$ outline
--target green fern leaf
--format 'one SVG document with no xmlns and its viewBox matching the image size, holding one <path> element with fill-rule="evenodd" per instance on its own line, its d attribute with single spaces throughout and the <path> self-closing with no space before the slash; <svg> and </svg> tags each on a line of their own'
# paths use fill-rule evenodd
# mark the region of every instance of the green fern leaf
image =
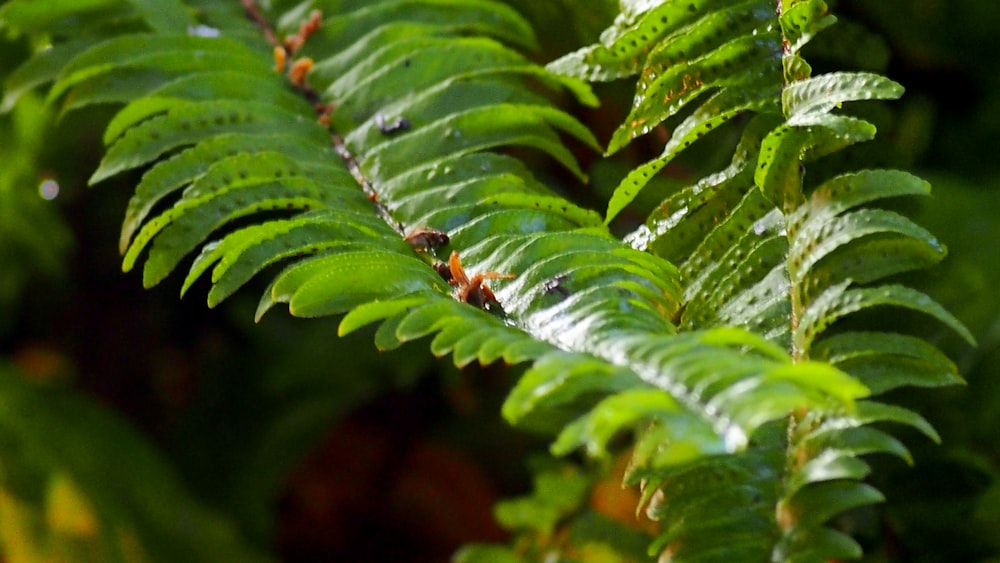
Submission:
<svg viewBox="0 0 1000 563">
<path fill-rule="evenodd" d="M 153 31 L 161 34 L 184 33 L 196 22 L 189 16 L 188 9 L 178 0 L 128 0 L 147 23 Z"/>
<path fill-rule="evenodd" d="M 386 224 L 367 215 L 331 209 L 326 209 L 283 221 L 274 221 L 244 228 L 227 235 L 217 243 L 205 245 L 201 253 L 192 265 L 182 288 L 182 296 L 199 277 L 212 267 L 211 284 L 208 299 L 209 306 L 214 306 L 228 297 L 266 267 L 284 260 L 326 252 L 359 250 L 365 248 L 388 248 L 402 253 L 410 248 Z"/>
<path fill-rule="evenodd" d="M 4 95 L 3 100 L 0 104 L 0 113 L 6 113 L 10 111 L 18 100 L 25 94 L 39 86 L 56 80 L 61 70 L 74 58 L 84 51 L 96 44 L 96 40 L 87 38 L 69 41 L 55 45 L 26 62 L 8 75 L 4 83 Z M 4 15 L 16 3 L 10 3 L 0 8 L 0 26 L 5 22 Z"/>
<path fill-rule="evenodd" d="M 443 29 L 454 35 L 466 33 L 492 37 L 514 45 L 532 50 L 538 48 L 534 30 L 528 22 L 514 10 L 505 4 L 488 0 L 394 0 L 367 4 L 362 3 L 352 10 L 345 10 L 326 19 L 316 37 L 307 43 L 306 49 L 326 55 L 361 45 L 387 44 L 387 41 L 373 41 L 365 34 L 402 22 L 406 25 L 420 24 L 422 28 Z M 287 25 L 278 24 L 290 33 L 298 26 L 298 20 L 304 19 L 305 14 L 297 15 L 292 11 L 286 16 Z"/>
<path fill-rule="evenodd" d="M 546 423 L 550 430 L 558 431 L 563 425 L 573 419 L 581 405 L 593 406 L 598 398 L 641 385 L 640 379 L 626 368 L 608 364 L 584 355 L 559 352 L 543 356 L 520 378 L 504 403 L 502 414 L 510 422 L 532 428 L 539 428 Z M 531 418 L 539 413 L 545 413 L 544 417 Z"/>
<path fill-rule="evenodd" d="M 110 144 L 119 137 L 128 129 L 142 121 L 158 114 L 166 112 L 181 100 L 217 100 L 221 99 L 238 100 L 252 99 L 257 102 L 271 105 L 293 112 L 305 113 L 310 109 L 307 103 L 300 97 L 294 95 L 284 86 L 256 75 L 226 70 L 228 71 L 196 73 L 170 81 L 148 92 L 145 97 L 134 101 L 118 112 L 106 129 L 104 137 L 105 144 Z M 79 103 L 79 95 L 74 94 L 74 104 Z"/>
<path fill-rule="evenodd" d="M 381 177 L 391 177 L 409 169 L 411 162 L 440 159 L 451 155 L 474 152 L 509 144 L 535 147 L 549 154 L 579 177 L 585 178 L 574 157 L 565 147 L 554 130 L 553 124 L 578 135 L 596 147 L 596 142 L 591 135 L 577 127 L 575 121 L 558 112 L 530 106 L 496 105 L 457 114 L 437 121 L 415 132 L 377 146 L 365 156 L 365 164 L 371 174 Z"/>
<path fill-rule="evenodd" d="M 671 429 L 671 434 L 663 442 L 666 451 L 662 453 L 660 461 L 667 464 L 682 464 L 704 456 L 724 453 L 728 450 L 709 424 L 684 415 L 682 408 L 674 399 L 656 389 L 633 389 L 616 394 L 603 400 L 582 418 L 565 427 L 551 447 L 555 455 L 564 455 L 582 447 L 593 457 L 607 456 L 606 447 L 613 436 L 623 428 L 630 428 L 641 422 L 645 423 L 652 419 Z"/>
<path fill-rule="evenodd" d="M 190 145 L 220 134 L 231 133 L 266 133 L 275 131 L 312 138 L 325 138 L 324 132 L 315 122 L 306 120 L 299 114 L 293 114 L 266 104 L 222 100 L 218 101 L 178 103 L 168 112 L 142 122 L 130 129 L 110 147 L 100 166 L 90 179 L 90 183 L 94 184 L 119 173 L 148 164 L 171 150 Z"/>
<path fill-rule="evenodd" d="M 738 2 L 667 2 L 658 7 L 638 9 L 632 17 L 640 20 L 620 19 L 602 35 L 601 43 L 569 55 L 549 66 L 556 71 L 593 80 L 619 78 L 640 73 L 636 97 L 630 114 L 611 140 L 608 152 L 613 153 L 637 136 L 644 134 L 710 90 L 718 91 L 674 128 L 661 156 L 629 174 L 616 189 L 609 203 L 606 221 L 613 219 L 669 161 L 715 128 L 743 112 L 774 113 L 780 97 L 781 71 L 781 39 L 774 22 L 773 5 L 757 0 Z"/>
<path fill-rule="evenodd" d="M 738 38 L 697 59 L 661 70 L 655 63 L 647 67 L 639 81 L 637 99 L 623 126 L 616 131 L 611 140 L 608 152 L 613 153 L 633 139 L 648 132 L 668 117 L 676 114 L 689 103 L 710 89 L 719 87 L 741 89 L 751 84 L 776 83 L 778 74 L 777 57 L 772 56 L 780 51 L 780 37 L 776 32 L 764 37 L 750 36 Z M 749 106 L 746 94 L 742 93 L 729 96 L 733 100 L 717 95 L 702 108 L 702 113 L 717 116 L 714 123 L 707 119 L 702 127 L 707 130 L 723 121 L 720 106 L 735 115 Z M 762 59 L 766 61 L 762 68 L 754 67 L 751 63 Z M 673 140 L 686 131 L 680 129 L 672 133 Z M 680 145 L 685 148 L 694 142 L 686 138 Z M 742 69 L 740 73 L 731 73 L 734 68 Z M 772 55 L 768 61 L 768 52 Z"/>
<path fill-rule="evenodd" d="M 315 145 L 302 137 L 283 133 L 276 134 L 263 128 L 254 133 L 224 133 L 216 135 L 180 152 L 168 159 L 160 161 L 144 175 L 128 205 L 120 239 L 120 252 L 125 253 L 133 236 L 156 204 L 205 174 L 225 157 L 256 152 L 266 140 L 269 149 L 279 152 L 303 167 L 325 164 L 328 158 L 326 149 Z"/>
<path fill-rule="evenodd" d="M 404 298 L 370 302 L 355 308 L 342 319 L 338 329 L 338 336 L 345 336 L 363 327 L 379 321 L 398 316 L 405 312 L 409 309 L 425 303 L 426 299 L 419 297 Z"/>
<path fill-rule="evenodd" d="M 292 313 L 298 316 L 310 317 L 333 314 L 347 311 L 361 303 L 381 299 L 443 290 L 443 282 L 430 271 L 423 262 L 416 260 L 402 260 L 398 254 L 383 252 L 370 251 L 340 253 L 320 258 L 313 262 L 311 267 L 319 271 L 307 277 L 303 275 L 301 270 L 296 270 L 296 277 L 284 275 L 278 278 L 273 290 L 275 294 L 282 293 L 289 295 L 289 306 Z"/>
<path fill-rule="evenodd" d="M 805 312 L 793 337 L 793 341 L 797 349 L 808 350 L 815 336 L 838 319 L 857 311 L 874 306 L 897 306 L 920 312 L 935 318 L 953 330 L 970 344 L 974 344 L 975 339 L 968 330 L 946 310 L 923 293 L 899 285 L 889 285 L 873 288 L 847 289 L 851 281 L 847 281 L 830 287 L 819 296 Z"/>
<path fill-rule="evenodd" d="M 830 14 L 827 4 L 822 0 L 793 0 L 781 2 L 782 12 L 779 20 L 784 35 L 789 43 L 789 48 L 792 53 L 796 53 L 818 33 L 837 22 L 836 17 Z"/>
<path fill-rule="evenodd" d="M 807 494 L 796 495 L 788 509 L 794 512 L 793 516 L 800 525 L 806 528 L 816 527 L 820 526 L 833 517 L 850 509 L 884 501 L 884 496 L 874 488 L 861 483 L 847 482 L 833 482 L 826 487 L 807 490 Z"/>
<path fill-rule="evenodd" d="M 137 34 L 124 36 L 103 42 L 79 54 L 63 67 L 58 78 L 49 93 L 48 99 L 52 101 L 58 99 L 69 90 L 85 82 L 122 69 L 151 69 L 166 73 L 174 73 L 239 68 L 261 73 L 268 69 L 266 61 L 239 42 L 220 37 L 210 38 L 183 35 L 171 36 Z M 200 56 L 192 57 L 191 52 L 198 52 Z"/>
<path fill-rule="evenodd" d="M 891 333 L 857 332 L 845 332 L 829 336 L 812 345 L 811 356 L 817 360 L 828 361 L 857 377 L 871 389 L 874 395 L 905 385 L 933 387 L 964 383 L 954 364 L 935 347 L 916 337 Z"/>
<path fill-rule="evenodd" d="M 15 29 L 27 30 L 44 29 L 55 22 L 69 18 L 73 16 L 106 10 L 120 4 L 120 0 L 83 0 L 75 2 L 71 0 L 60 0 L 49 2 L 34 2 L 30 0 L 13 0 L 0 8 L 0 22 L 3 26 Z"/>
<path fill-rule="evenodd" d="M 798 81 L 791 84 L 782 91 L 782 105 L 785 109 L 789 124 L 795 125 L 798 119 L 811 114 L 824 114 L 848 101 L 876 99 L 896 99 L 903 95 L 903 87 L 888 79 L 874 73 L 831 73 Z"/>
</svg>

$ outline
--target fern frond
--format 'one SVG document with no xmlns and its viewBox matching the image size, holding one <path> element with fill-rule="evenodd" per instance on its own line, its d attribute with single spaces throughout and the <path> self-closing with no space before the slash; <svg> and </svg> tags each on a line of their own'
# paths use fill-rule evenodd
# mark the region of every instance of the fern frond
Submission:
<svg viewBox="0 0 1000 563">
<path fill-rule="evenodd" d="M 640 408 L 633 421 L 657 417 L 639 405 L 655 388 L 679 398 L 675 415 L 702 429 L 699 451 L 717 453 L 741 448 L 757 426 L 783 416 L 788 404 L 847 410 L 866 390 L 848 379 L 811 382 L 808 369 L 789 371 L 788 356 L 770 351 L 750 365 L 743 350 L 763 346 L 747 334 L 696 333 L 685 339 L 670 339 L 681 298 L 674 268 L 611 239 L 597 216 L 562 199 L 537 182 L 515 159 L 486 151 L 512 146 L 536 148 L 582 178 L 583 173 L 560 137 L 565 133 L 596 149 L 591 133 L 532 89 L 526 79 L 569 90 L 587 104 L 595 100 L 580 80 L 552 75 L 500 41 L 532 46 L 524 21 L 496 2 L 461 3 L 438 0 L 386 2 L 330 14 L 307 50 L 317 59 L 305 83 L 292 83 L 304 95 L 291 96 L 265 54 L 267 46 L 236 39 L 150 34 L 126 35 L 97 44 L 69 60 L 57 74 L 48 98 L 74 100 L 67 108 L 93 102 L 76 94 L 114 69 L 149 71 L 147 87 L 119 112 L 104 135 L 110 149 L 90 181 L 97 182 L 129 170 L 154 164 L 144 175 L 129 206 L 121 238 L 126 271 L 144 259 L 144 284 L 156 285 L 200 247 L 182 290 L 211 271 L 210 304 L 215 305 L 269 265 L 286 263 L 261 299 L 258 316 L 277 303 L 287 302 L 294 315 L 313 316 L 364 311 L 345 319 L 344 333 L 366 322 L 386 321 L 376 339 L 382 347 L 433 334 L 432 352 L 453 353 L 457 362 L 539 359 L 525 381 L 550 380 L 554 397 L 589 394 L 595 399 L 623 390 L 610 404 Z M 433 256 L 416 254 L 400 235 L 419 225 L 445 231 L 471 272 L 514 272 L 516 281 L 494 283 L 504 319 L 454 303 L 449 286 L 431 267 Z M 567 431 L 601 450 L 601 438 L 629 426 L 628 420 L 594 426 L 582 419 Z M 522 400 L 516 391 L 504 411 L 513 422 L 549 408 L 545 399 Z M 591 373 L 629 372 L 629 387 L 590 386 Z M 729 387 L 739 384 L 756 400 L 782 387 L 788 394 L 754 407 Z M 264 212 L 282 215 L 235 229 L 231 225 Z M 316 110 L 338 131 L 331 137 L 315 119 Z M 406 120 L 403 130 L 385 131 L 385 120 Z M 716 358 L 711 370 L 696 366 L 700 359 Z M 329 51 L 361 42 L 370 48 Z M 495 15 L 482 27 L 484 10 Z"/>
<path fill-rule="evenodd" d="M 918 291 L 885 282 L 891 276 L 932 265 L 944 258 L 945 249 L 930 233 L 896 212 L 874 207 L 887 198 L 927 196 L 930 186 L 909 174 L 889 170 L 861 171 L 807 184 L 802 173 L 806 164 L 875 135 L 874 125 L 841 112 L 846 102 L 900 97 L 901 86 L 876 74 L 839 72 L 814 77 L 799 51 L 815 35 L 835 22 L 822 0 L 777 3 L 744 1 L 639 3 L 623 12 L 597 43 L 550 64 L 552 70 L 595 81 L 639 75 L 633 107 L 610 141 L 609 153 L 677 115 L 662 155 L 630 172 L 611 196 L 606 221 L 613 219 L 668 162 L 702 136 L 741 113 L 751 113 L 729 166 L 669 195 L 625 241 L 678 264 L 683 291 L 679 338 L 687 331 L 740 326 L 791 352 L 794 366 L 836 366 L 864 380 L 876 393 L 904 385 L 936 386 L 960 381 L 949 361 L 929 345 L 912 336 L 890 332 L 840 330 L 845 318 L 879 307 L 906 308 L 939 320 L 971 343 L 971 334 L 949 313 Z M 633 459 L 635 481 L 644 483 L 647 500 L 659 495 L 670 500 L 672 510 L 658 510 L 667 528 L 652 550 L 679 559 L 804 560 L 858 557 L 861 549 L 847 536 L 825 526 L 840 511 L 881 500 L 879 493 L 860 482 L 869 470 L 860 455 L 885 452 L 909 460 L 907 449 L 888 434 L 867 425 L 880 419 L 916 427 L 935 440 L 936 435 L 918 414 L 863 399 L 856 414 L 810 412 L 786 403 L 790 428 L 788 435 L 762 433 L 754 451 L 784 452 L 784 461 L 772 457 L 766 469 L 782 482 L 782 489 L 766 491 L 732 477 L 722 495 L 750 489 L 761 510 L 743 517 L 713 510 L 706 488 L 691 485 L 730 464 L 728 458 L 706 458 L 690 468 L 663 463 L 639 449 Z M 638 436 L 639 445 L 673 443 L 675 423 L 660 422 Z M 690 507 L 678 499 L 687 493 L 698 498 Z M 673 406 L 661 405 L 656 411 L 667 417 Z M 761 393 L 780 402 L 780 391 Z M 737 393 L 743 382 L 728 387 L 726 393 Z M 629 409 L 612 409 L 622 417 Z"/>
<path fill-rule="evenodd" d="M 601 43 L 569 55 L 549 65 L 554 72 L 596 80 L 604 80 L 639 75 L 633 108 L 611 140 L 608 152 L 613 153 L 637 137 L 645 134 L 711 92 L 710 96 L 673 128 L 661 156 L 629 173 L 615 191 L 608 206 L 607 217 L 608 222 L 634 199 L 654 175 L 664 168 L 674 157 L 713 130 L 741 114 L 749 111 L 769 113 L 780 108 L 782 37 L 774 18 L 774 3 L 769 0 L 751 0 L 742 2 L 669 2 L 644 4 L 636 13 L 623 14 L 601 37 Z"/>
<path fill-rule="evenodd" d="M 845 102 L 899 97 L 901 87 L 873 74 L 837 73 L 815 77 L 798 50 L 834 20 L 820 0 L 785 1 L 777 14 L 772 0 L 629 2 L 600 42 L 542 68 L 517 50 L 537 44 L 526 21 L 504 4 L 491 0 L 358 1 L 245 7 L 253 23 L 224 21 L 243 8 L 194 1 L 196 19 L 221 37 L 185 36 L 148 14 L 147 3 L 101 5 L 94 17 L 127 14 L 142 30 L 41 57 L 13 75 L 14 94 L 53 79 L 48 99 L 70 109 L 111 101 L 127 103 L 106 129 L 107 152 L 91 183 L 133 171 L 142 175 L 124 220 L 120 242 L 126 271 L 142 262 L 144 285 L 156 285 L 193 256 L 181 293 L 209 276 L 208 305 L 215 306 L 260 274 L 273 274 L 257 308 L 257 319 L 279 303 L 301 317 L 342 315 L 341 334 L 378 323 L 375 342 L 381 350 L 429 336 L 432 354 L 451 355 L 457 365 L 498 361 L 531 363 L 502 408 L 508 421 L 558 435 L 551 451 L 562 456 L 578 449 L 608 459 L 616 436 L 631 434 L 636 443 L 626 481 L 644 487 L 642 505 L 664 524 L 650 551 L 679 560 L 749 559 L 805 560 L 856 556 L 854 540 L 826 526 L 829 516 L 881 499 L 863 480 L 869 468 L 858 456 L 879 451 L 909 459 L 904 445 L 869 424 L 881 421 L 905 424 L 937 437 L 918 414 L 865 399 L 871 394 L 906 385 L 942 385 L 958 380 L 947 358 L 909 334 L 841 329 L 845 321 L 878 306 L 924 312 L 971 340 L 961 323 L 926 296 L 885 279 L 941 260 L 945 251 L 932 235 L 899 214 L 872 206 L 886 198 L 927 194 L 928 186 L 909 174 L 871 170 L 805 183 L 804 165 L 875 134 L 874 125 L 840 112 Z M 591 131 L 549 100 L 552 92 L 570 92 L 585 106 L 598 101 L 583 80 L 606 80 L 640 74 L 634 106 L 612 138 L 609 153 L 677 116 L 662 155 L 631 172 L 611 197 L 606 218 L 569 202 L 541 182 L 516 155 L 524 148 L 586 178 L 566 140 L 599 149 Z M 728 167 L 672 194 L 623 242 L 605 227 L 660 170 L 694 142 L 742 114 L 742 136 Z M 320 27 L 301 47 L 277 36 L 294 32 L 315 6 L 325 10 Z M 425 248 L 406 239 L 422 228 L 441 234 L 440 248 Z M 130 86 L 107 93 L 106 84 L 121 71 Z M 25 9 L 25 0 L 13 0 L 0 15 Z M 36 28 L 45 33 L 58 10 Z"/>
</svg>

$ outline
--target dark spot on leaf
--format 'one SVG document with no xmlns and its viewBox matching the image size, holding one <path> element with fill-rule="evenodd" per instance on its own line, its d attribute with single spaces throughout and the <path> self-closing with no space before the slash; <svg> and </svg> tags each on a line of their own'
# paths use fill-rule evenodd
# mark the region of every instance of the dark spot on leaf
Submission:
<svg viewBox="0 0 1000 563">
<path fill-rule="evenodd" d="M 557 293 L 563 297 L 568 297 L 570 294 L 569 290 L 565 288 L 561 283 L 567 279 L 568 274 L 560 274 L 550 279 L 545 281 L 542 286 L 542 289 L 545 294 L 550 294 Z"/>
<path fill-rule="evenodd" d="M 438 261 L 433 264 L 433 268 L 446 282 L 450 282 L 453 278 L 451 271 L 448 264 L 442 261 Z"/>
<path fill-rule="evenodd" d="M 400 117 L 396 118 L 394 121 L 390 122 L 381 114 L 376 114 L 375 119 L 376 125 L 381 133 L 388 136 L 396 133 L 408 131 L 411 127 L 411 123 L 406 118 Z"/>
</svg>

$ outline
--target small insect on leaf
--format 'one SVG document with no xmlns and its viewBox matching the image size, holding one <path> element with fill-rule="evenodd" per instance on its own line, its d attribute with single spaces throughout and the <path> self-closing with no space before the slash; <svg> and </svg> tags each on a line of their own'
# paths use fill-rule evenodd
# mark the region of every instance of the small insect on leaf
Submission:
<svg viewBox="0 0 1000 563">
<path fill-rule="evenodd" d="M 545 294 L 557 294 L 563 297 L 568 297 L 570 294 L 569 290 L 562 283 L 568 278 L 568 274 L 560 274 L 546 281 L 542 285 L 542 289 Z"/>
<path fill-rule="evenodd" d="M 437 273 L 447 282 L 450 284 L 454 278 L 453 278 L 449 264 L 445 262 L 439 261 L 435 261 L 432 266 Z"/>
<path fill-rule="evenodd" d="M 322 12 L 318 10 L 314 10 L 310 15 L 309 19 L 301 24 L 297 33 L 289 36 L 284 40 L 284 45 L 290 53 L 294 54 L 303 46 L 309 37 L 319 29 L 322 23 Z"/>
<path fill-rule="evenodd" d="M 275 72 L 280 73 L 278 74 L 284 73 L 286 67 L 287 61 L 287 52 L 283 47 L 279 46 L 275 46 L 273 50 L 274 59 L 275 63 Z"/>
<path fill-rule="evenodd" d="M 424 226 L 418 226 L 409 231 L 403 239 L 414 248 L 417 252 L 430 252 L 448 243 L 450 239 L 446 233 Z"/>
<path fill-rule="evenodd" d="M 313 68 L 314 60 L 306 56 L 295 61 L 288 72 L 289 79 L 295 86 L 300 86 L 304 83 L 306 74 Z"/>
<path fill-rule="evenodd" d="M 317 120 L 324 128 L 329 128 L 331 123 L 331 114 L 335 108 L 335 104 L 329 103 L 324 104 L 322 103 L 317 103 L 314 107 L 318 117 Z"/>
<path fill-rule="evenodd" d="M 512 279 L 516 277 L 512 274 L 502 274 L 494 272 L 486 272 L 475 274 L 470 278 L 463 268 L 458 253 L 453 251 L 449 259 L 449 268 L 452 278 L 449 283 L 456 286 L 455 298 L 461 301 L 485 310 L 490 310 L 501 307 L 494 294 L 484 282 L 489 279 Z"/>
<path fill-rule="evenodd" d="M 396 133 L 408 131 L 412 124 L 406 118 L 398 117 L 395 120 L 390 122 L 383 114 L 376 114 L 375 119 L 376 125 L 381 133 L 388 136 Z"/>
</svg>

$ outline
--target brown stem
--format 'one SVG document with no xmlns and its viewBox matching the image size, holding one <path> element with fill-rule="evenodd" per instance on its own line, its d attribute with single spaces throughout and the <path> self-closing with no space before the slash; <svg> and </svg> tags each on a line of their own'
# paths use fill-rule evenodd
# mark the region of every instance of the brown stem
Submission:
<svg viewBox="0 0 1000 563">
<path fill-rule="evenodd" d="M 281 46 L 281 42 L 278 38 L 273 28 L 260 11 L 254 0 L 240 0 L 248 15 L 261 29 L 268 42 L 273 46 Z"/>
<path fill-rule="evenodd" d="M 365 176 L 356 159 L 346 146 L 342 137 L 331 129 L 330 134 L 333 148 L 344 161 L 348 168 L 354 178 L 364 191 L 368 198 L 376 208 L 381 218 L 400 234 L 405 236 L 405 230 L 402 224 L 395 220 L 388 209 L 378 198 L 377 193 L 371 181 Z"/>
<path fill-rule="evenodd" d="M 386 206 L 379 201 L 373 184 L 364 174 L 357 160 L 346 146 L 342 136 L 332 129 L 329 124 L 329 117 L 334 108 L 333 104 L 323 103 L 319 94 L 304 80 L 292 80 L 291 84 L 314 108 L 321 123 L 329 129 L 332 147 L 344 161 L 352 175 L 376 208 L 380 217 L 401 235 L 405 234 L 404 226 L 394 219 Z M 278 37 L 273 28 L 261 12 L 254 0 L 240 0 L 245 8 L 248 15 L 262 31 L 266 40 L 274 47 L 284 49 L 284 44 Z M 310 35 L 315 30 L 321 17 L 315 13 L 309 18 L 315 27 L 309 31 Z"/>
</svg>

